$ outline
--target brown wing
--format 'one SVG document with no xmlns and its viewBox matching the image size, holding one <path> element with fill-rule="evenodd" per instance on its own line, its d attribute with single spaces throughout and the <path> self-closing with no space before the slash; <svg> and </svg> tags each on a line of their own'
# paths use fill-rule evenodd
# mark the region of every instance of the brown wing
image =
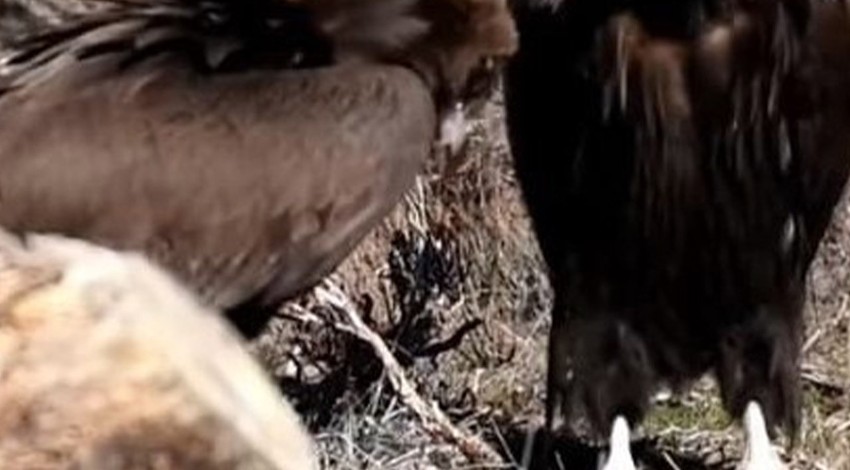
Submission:
<svg viewBox="0 0 850 470">
<path fill-rule="evenodd" d="M 435 127 L 435 114 L 428 90 L 414 73 L 399 67 L 362 64 L 300 71 L 254 72 L 208 76 L 168 58 L 110 76 L 107 58 L 64 71 L 62 77 L 6 95 L 0 102 L 0 225 L 15 231 L 54 232 L 87 239 L 115 248 L 143 250 L 178 273 L 218 306 L 230 306 L 262 291 L 275 300 L 286 296 L 324 276 L 401 197 L 429 151 Z"/>
<path fill-rule="evenodd" d="M 254 333 L 272 305 L 318 280 L 344 258 L 362 236 L 390 210 L 410 184 L 431 147 L 438 115 L 455 100 L 470 98 L 477 88 L 466 86 L 493 72 L 486 59 L 505 57 L 515 46 L 513 23 L 502 0 L 100 0 L 111 8 L 23 41 L 22 51 L 0 66 L 0 222 L 11 230 L 53 232 L 89 239 L 114 248 L 143 250 L 177 272 L 216 305 L 224 308 L 244 333 Z"/>
</svg>

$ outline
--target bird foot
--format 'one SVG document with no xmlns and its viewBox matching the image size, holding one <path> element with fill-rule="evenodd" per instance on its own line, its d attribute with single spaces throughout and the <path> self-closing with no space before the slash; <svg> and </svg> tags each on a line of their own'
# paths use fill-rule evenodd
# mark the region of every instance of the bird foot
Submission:
<svg viewBox="0 0 850 470">
<path fill-rule="evenodd" d="M 607 461 L 602 465 L 603 458 L 600 458 L 600 464 L 599 468 L 602 470 L 637 470 L 630 451 L 630 431 L 626 419 L 621 416 L 617 416 L 614 421 L 610 438 L 610 451 Z"/>
</svg>

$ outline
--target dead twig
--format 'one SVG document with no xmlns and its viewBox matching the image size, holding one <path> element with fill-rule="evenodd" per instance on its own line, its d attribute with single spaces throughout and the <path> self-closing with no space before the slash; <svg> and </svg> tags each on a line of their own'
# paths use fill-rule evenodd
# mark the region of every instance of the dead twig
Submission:
<svg viewBox="0 0 850 470">
<path fill-rule="evenodd" d="M 382 338 L 363 322 L 355 306 L 341 290 L 329 282 L 325 282 L 315 290 L 317 297 L 343 314 L 347 323 L 334 326 L 351 334 L 371 345 L 384 367 L 391 384 L 404 404 L 417 415 L 426 431 L 458 447 L 461 452 L 469 458 L 476 461 L 501 462 L 499 454 L 487 443 L 477 436 L 468 433 L 456 427 L 435 403 L 429 403 L 417 393 L 414 386 L 407 377 L 404 371 Z"/>
<path fill-rule="evenodd" d="M 809 384 L 821 393 L 822 395 L 832 397 L 839 397 L 845 395 L 846 391 L 842 384 L 838 383 L 808 364 L 803 364 L 801 372 L 801 377 L 804 382 Z"/>
<path fill-rule="evenodd" d="M 419 357 L 430 357 L 434 358 L 442 353 L 456 349 L 461 343 L 468 333 L 479 327 L 484 321 L 480 319 L 473 319 L 464 324 L 454 333 L 447 339 L 435 342 L 428 345 L 416 354 Z"/>
</svg>

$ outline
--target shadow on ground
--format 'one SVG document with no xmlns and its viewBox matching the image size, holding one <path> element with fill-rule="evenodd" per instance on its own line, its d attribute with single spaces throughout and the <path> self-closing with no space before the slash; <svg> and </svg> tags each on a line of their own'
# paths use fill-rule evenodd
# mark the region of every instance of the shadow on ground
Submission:
<svg viewBox="0 0 850 470">
<path fill-rule="evenodd" d="M 547 444 L 544 431 L 537 430 L 531 443 L 526 428 L 502 428 L 498 439 L 506 460 L 517 464 L 517 469 L 522 462 L 523 455 L 531 455 L 528 470 L 597 470 L 601 448 L 574 437 L 558 436 L 553 439 L 552 444 L 554 454 L 545 451 Z M 655 439 L 642 439 L 633 442 L 631 448 L 633 456 L 639 469 L 648 470 L 725 470 L 729 466 L 721 465 L 709 465 L 695 458 L 677 453 L 661 447 Z"/>
</svg>

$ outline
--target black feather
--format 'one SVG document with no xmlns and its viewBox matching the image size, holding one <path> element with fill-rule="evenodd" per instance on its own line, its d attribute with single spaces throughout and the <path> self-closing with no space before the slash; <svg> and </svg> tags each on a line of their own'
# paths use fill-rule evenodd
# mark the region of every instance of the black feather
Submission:
<svg viewBox="0 0 850 470">
<path fill-rule="evenodd" d="M 627 0 L 606 2 L 563 0 L 559 2 L 515 2 L 522 47 L 509 66 L 506 83 L 509 133 L 518 173 L 556 294 L 550 355 L 549 417 L 562 407 L 585 408 L 598 432 L 606 434 L 615 415 L 622 414 L 635 423 L 645 414 L 652 390 L 664 382 L 677 387 L 709 371 L 718 375 L 726 408 L 739 418 L 748 400 L 759 400 L 771 426 L 782 425 L 793 435 L 800 422 L 799 362 L 805 275 L 850 172 L 850 18 L 842 3 L 817 0 Z"/>
</svg>

